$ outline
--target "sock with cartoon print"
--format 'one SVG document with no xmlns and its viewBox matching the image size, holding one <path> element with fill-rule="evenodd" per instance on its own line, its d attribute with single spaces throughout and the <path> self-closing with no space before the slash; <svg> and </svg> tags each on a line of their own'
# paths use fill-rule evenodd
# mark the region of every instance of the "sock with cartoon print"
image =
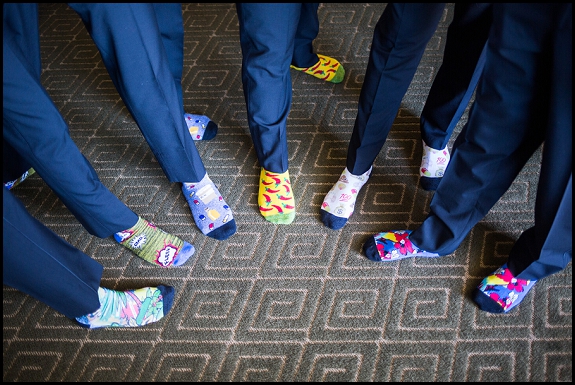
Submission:
<svg viewBox="0 0 575 385">
<path fill-rule="evenodd" d="M 218 125 L 212 121 L 206 116 L 202 115 L 198 115 L 187 113 L 185 113 L 184 116 L 188 130 L 193 140 L 198 141 L 205 140 L 209 140 L 215 137 L 217 133 L 218 129 Z"/>
<path fill-rule="evenodd" d="M 277 224 L 290 224 L 295 218 L 295 201 L 291 187 L 289 172 L 287 170 L 283 173 L 276 173 L 265 170 L 262 166 L 260 174 L 260 180 L 258 196 L 258 203 L 260 212 L 267 221 Z"/>
<path fill-rule="evenodd" d="M 420 168 L 420 184 L 423 189 L 427 191 L 435 191 L 437 188 L 445 172 L 450 160 L 450 154 L 447 146 L 441 150 L 437 150 L 427 146 L 423 140 L 423 151 L 422 160 Z"/>
<path fill-rule="evenodd" d="M 320 210 L 321 218 L 324 225 L 334 230 L 342 228 L 347 222 L 353 213 L 358 193 L 369 178 L 372 168 L 358 176 L 351 174 L 346 167 L 342 173 L 337 183 L 333 186 L 324 199 Z"/>
<path fill-rule="evenodd" d="M 182 190 L 187 201 L 196 224 L 203 234 L 218 240 L 224 240 L 228 238 L 236 232 L 236 224 L 232 212 L 215 185 L 206 173 L 204 177 L 200 182 L 194 183 L 183 183 Z"/>
<path fill-rule="evenodd" d="M 139 217 L 138 222 L 132 227 L 123 231 L 119 232 L 114 235 L 115 240 L 125 247 L 133 251 L 136 255 L 150 263 L 163 267 L 175 266 L 179 266 L 183 264 L 194 254 L 195 250 L 194 246 L 182 240 L 176 236 L 168 233 L 160 229 L 153 223 Z"/>
<path fill-rule="evenodd" d="M 76 318 L 76 321 L 83 327 L 93 329 L 107 327 L 138 327 L 153 323 L 158 321 L 168 314 L 173 304 L 174 288 L 170 286 L 160 285 L 156 287 L 145 287 L 140 289 L 123 291 L 117 291 L 99 287 L 98 294 L 101 307 L 94 312 Z"/>
</svg>

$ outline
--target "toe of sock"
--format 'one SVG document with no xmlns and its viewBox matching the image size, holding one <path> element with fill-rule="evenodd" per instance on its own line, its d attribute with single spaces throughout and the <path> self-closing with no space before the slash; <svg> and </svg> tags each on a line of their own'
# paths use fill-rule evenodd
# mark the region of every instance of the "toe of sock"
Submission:
<svg viewBox="0 0 575 385">
<path fill-rule="evenodd" d="M 163 299 L 163 308 L 164 316 L 166 316 L 171 309 L 173 304 L 174 294 L 175 296 L 175 290 L 172 286 L 160 285 L 157 288 L 159 289 L 162 295 Z"/>
<path fill-rule="evenodd" d="M 264 216 L 265 219 L 270 222 L 276 224 L 291 224 L 295 218 L 296 215 L 294 211 L 290 213 L 284 214 L 280 214 L 268 216 Z"/>
<path fill-rule="evenodd" d="M 421 178 L 420 176 L 420 185 L 424 190 L 429 191 L 436 191 L 442 178 L 437 177 L 433 178 L 427 177 L 422 176 Z"/>
<path fill-rule="evenodd" d="M 177 254 L 175 259 L 173 263 L 173 266 L 178 266 L 182 265 L 194 254 L 195 250 L 194 246 L 187 242 L 184 242 L 184 244 L 182 248 L 178 254 Z"/>
<path fill-rule="evenodd" d="M 367 258 L 373 261 L 380 262 L 381 262 L 375 240 L 372 236 L 364 243 L 363 248 L 364 252 Z"/>
<path fill-rule="evenodd" d="M 205 130 L 202 140 L 209 140 L 213 139 L 216 135 L 218 131 L 218 125 L 212 121 L 209 121 Z"/>
<path fill-rule="evenodd" d="M 343 228 L 347 222 L 347 219 L 345 218 L 338 217 L 332 214 L 327 212 L 324 210 L 320 210 L 321 219 L 324 225 L 329 228 L 335 230 L 337 230 Z"/>
<path fill-rule="evenodd" d="M 206 232 L 206 236 L 213 238 L 217 240 L 226 240 L 236 232 L 237 228 L 236 223 L 234 218 L 232 220 L 221 226 L 207 233 Z"/>
<path fill-rule="evenodd" d="M 334 77 L 331 81 L 333 83 L 341 83 L 343 80 L 345 75 L 345 71 L 343 66 L 341 64 L 338 68 Z"/>
<path fill-rule="evenodd" d="M 472 296 L 473 300 L 481 310 L 486 311 L 492 313 L 505 313 L 504 309 L 495 301 L 483 292 L 477 288 L 474 291 Z"/>
</svg>

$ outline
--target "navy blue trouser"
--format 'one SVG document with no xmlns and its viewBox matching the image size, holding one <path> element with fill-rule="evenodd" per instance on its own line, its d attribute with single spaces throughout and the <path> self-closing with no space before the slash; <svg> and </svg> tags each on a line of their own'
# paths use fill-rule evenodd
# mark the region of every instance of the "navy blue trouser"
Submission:
<svg viewBox="0 0 575 385">
<path fill-rule="evenodd" d="M 429 41 L 433 35 L 444 12 L 445 3 L 388 3 L 375 27 L 369 59 L 358 105 L 358 112 L 348 148 L 346 167 L 353 175 L 361 175 L 371 167 L 384 144 L 395 119 L 402 100 L 414 76 Z M 443 62 L 434 81 L 422 113 L 420 126 L 422 138 L 428 146 L 437 149 L 445 147 L 455 127 L 470 101 L 483 67 L 485 46 L 491 22 L 491 5 L 487 3 L 456 3 L 453 19 L 448 30 Z"/>
<path fill-rule="evenodd" d="M 65 241 L 29 214 L 21 201 L 5 188 L 3 188 L 3 284 L 13 287 L 39 300 L 68 317 L 73 318 L 93 312 L 100 307 L 98 292 L 103 270 L 103 266 Z"/>
<path fill-rule="evenodd" d="M 37 4 L 3 3 L 3 112 L 4 182 L 15 179 L 30 167 L 34 168 L 37 172 L 86 229 L 93 235 L 105 238 L 119 231 L 132 227 L 138 221 L 138 216 L 123 203 L 102 184 L 90 163 L 81 153 L 69 134 L 69 128 L 57 108 L 41 83 L 41 70 Z"/>
<path fill-rule="evenodd" d="M 135 120 L 170 182 L 198 182 L 205 176 L 206 172 L 198 152 L 185 124 L 181 85 L 183 61 L 183 26 L 180 4 L 125 4 L 104 3 L 100 4 L 69 4 L 80 16 L 99 50 L 110 76 L 125 104 Z M 116 198 L 99 180 L 94 170 L 70 137 L 68 127 L 40 81 L 41 66 L 39 45 L 37 5 L 33 4 L 4 4 L 4 59 L 4 148 L 15 160 L 4 165 L 4 169 L 19 165 L 16 171 L 4 172 L 4 181 L 15 179 L 29 167 L 33 167 L 91 234 L 104 238 L 132 226 L 137 222 L 137 215 Z"/>
<path fill-rule="evenodd" d="M 488 41 L 484 71 L 479 84 L 468 122 L 456 140 L 450 165 L 431 202 L 429 217 L 409 236 L 413 243 L 423 249 L 443 255 L 453 253 L 475 224 L 482 219 L 507 190 L 530 157 L 544 142 L 542 162 L 536 199 L 534 226 L 524 231 L 511 250 L 508 265 L 513 274 L 523 279 L 540 279 L 564 269 L 572 258 L 572 3 L 536 3 L 532 4 L 496 3 L 493 7 L 493 24 Z"/>
<path fill-rule="evenodd" d="M 319 3 L 237 3 L 237 11 L 239 22 L 240 41 L 242 52 L 242 79 L 247 111 L 248 124 L 260 166 L 271 172 L 283 173 L 288 170 L 287 121 L 292 99 L 292 88 L 290 65 L 302 68 L 310 67 L 319 61 L 319 57 L 314 52 L 312 43 L 319 31 L 319 22 L 317 14 Z"/>
</svg>

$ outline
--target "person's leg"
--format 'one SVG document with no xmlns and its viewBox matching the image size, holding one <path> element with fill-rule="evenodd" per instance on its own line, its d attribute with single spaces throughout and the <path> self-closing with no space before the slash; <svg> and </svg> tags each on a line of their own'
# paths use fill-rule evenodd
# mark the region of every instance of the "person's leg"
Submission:
<svg viewBox="0 0 575 385">
<path fill-rule="evenodd" d="M 423 154 L 420 170 L 420 184 L 424 190 L 435 190 L 448 165 L 450 156 L 447 144 L 454 129 L 468 105 L 483 69 L 485 58 L 485 47 L 491 24 L 491 3 L 456 3 L 454 10 L 454 17 L 448 29 L 442 64 L 437 73 L 427 98 L 420 119 L 420 126 L 423 148 Z"/>
<path fill-rule="evenodd" d="M 141 326 L 160 320 L 171 308 L 174 289 L 168 286 L 148 287 L 135 290 L 117 291 L 99 287 L 103 269 L 102 265 L 72 246 L 30 215 L 21 202 L 3 187 L 3 284 L 13 287 L 35 298 L 68 317 L 77 320 L 83 327 L 126 327 Z"/>
<path fill-rule="evenodd" d="M 324 55 L 314 53 L 313 42 L 317 36 L 319 31 L 319 26 L 318 11 L 319 3 L 301 3 L 300 16 L 295 36 L 293 57 L 290 68 L 297 70 L 313 76 L 319 79 L 334 83 L 339 83 L 344 80 L 345 72 L 344 68 L 338 60 Z"/>
<path fill-rule="evenodd" d="M 102 265 L 69 244 L 29 214 L 20 200 L 4 187 L 3 189 L 3 283 L 36 298 L 66 316 L 72 318 L 95 311 L 99 306 L 97 293 L 103 270 Z"/>
<path fill-rule="evenodd" d="M 386 7 L 375 28 L 368 64 L 358 103 L 358 112 L 348 147 L 346 167 L 339 180 L 326 195 L 320 211 L 322 221 L 326 226 L 335 230 L 342 228 L 353 213 L 357 194 L 369 177 L 372 165 L 384 144 L 397 114 L 401 102 L 416 71 L 427 44 L 435 32 L 444 9 L 444 3 L 417 4 L 405 3 L 390 3 Z M 339 186 L 343 183 L 347 185 L 343 188 L 349 191 L 342 192 Z M 347 183 L 341 179 L 353 181 Z"/>
<path fill-rule="evenodd" d="M 563 4 L 555 7 L 555 19 L 546 27 L 554 29 L 554 37 L 551 42 L 544 41 L 544 47 L 553 47 L 552 54 L 545 52 L 541 55 L 544 61 L 552 57 L 552 64 L 542 80 L 551 84 L 550 96 L 540 108 L 542 114 L 549 110 L 546 128 L 544 147 L 535 207 L 535 225 L 523 232 L 512 248 L 507 264 L 485 278 L 473 293 L 473 299 L 482 310 L 495 313 L 507 312 L 518 305 L 537 281 L 564 269 L 572 259 L 572 90 L 572 30 L 571 26 L 572 4 Z M 522 15 L 521 10 L 511 6 L 514 15 Z M 535 15 L 547 15 L 543 11 L 537 10 Z M 537 25 L 546 26 L 535 18 Z"/>
<path fill-rule="evenodd" d="M 155 12 L 162 43 L 163 43 L 168 60 L 169 67 L 173 77 L 181 105 L 184 106 L 181 82 L 183 67 L 183 52 L 184 30 L 181 5 L 180 3 L 154 3 L 153 6 Z M 204 115 L 185 113 L 184 115 L 188 130 L 193 140 L 209 140 L 216 136 L 218 127 L 210 118 Z"/>
<path fill-rule="evenodd" d="M 3 63 L 3 140 L 29 164 L 58 196 L 90 234 L 104 238 L 122 231 L 131 231 L 134 236 L 140 232 L 134 228 L 141 219 L 102 184 L 92 166 L 82 154 L 70 136 L 68 127 L 46 91 L 40 83 L 40 74 L 30 61 L 39 56 L 39 52 L 21 48 L 23 37 L 28 36 L 29 40 L 37 39 L 37 9 L 27 9 L 27 18 L 9 17 L 30 5 L 17 3 L 4 6 Z M 193 253 L 193 246 L 156 228 L 157 248 L 132 249 L 140 257 L 150 262 L 166 243 L 177 244 L 178 248 L 173 255 L 173 261 L 185 262 Z"/>
<path fill-rule="evenodd" d="M 165 8 L 147 3 L 100 3 L 69 4 L 80 16 L 98 48 L 111 78 L 128 109 L 135 120 L 168 179 L 172 182 L 182 182 L 182 191 L 189 203 L 189 196 L 205 186 L 214 191 L 213 195 L 219 198 L 204 202 L 200 205 L 188 204 L 197 227 L 206 235 L 222 241 L 236 232 L 236 224 L 230 209 L 209 177 L 185 123 L 180 79 L 183 62 L 183 37 L 181 23 L 181 9 L 179 4 L 169 4 Z M 167 27 L 165 18 L 179 16 L 171 28 Z M 213 216 L 208 220 L 202 220 L 206 211 L 217 212 L 218 216 Z M 171 50 L 167 55 L 165 43 Z M 154 9 L 161 11 L 158 15 Z M 162 25 L 162 32 L 158 24 Z"/>
<path fill-rule="evenodd" d="M 291 107 L 292 93 L 291 77 L 289 67 L 292 59 L 295 35 L 300 13 L 301 4 L 274 3 L 237 3 L 237 10 L 240 29 L 240 40 L 242 52 L 242 80 L 250 132 L 261 168 L 258 198 L 260 212 L 265 219 L 273 223 L 290 224 L 295 217 L 295 204 L 288 169 L 287 118 Z"/>
<path fill-rule="evenodd" d="M 93 167 L 81 153 L 69 135 L 69 128 L 40 81 L 40 59 L 37 9 L 35 4 L 27 4 L 14 3 L 4 5 L 3 62 L 3 137 L 5 142 L 38 173 L 88 231 L 93 235 L 104 238 L 134 225 L 139 217 L 128 208 L 101 183 Z M 26 17 L 17 18 L 18 13 L 24 13 Z"/>
<path fill-rule="evenodd" d="M 476 99 L 470 113 L 469 121 L 456 140 L 452 161 L 431 202 L 429 215 L 420 226 L 409 235 L 408 239 L 416 248 L 440 255 L 448 255 L 456 249 L 476 223 L 483 218 L 509 187 L 522 168 L 543 141 L 548 115 L 543 107 L 548 101 L 550 78 L 541 78 L 542 68 L 540 60 L 546 60 L 550 53 L 535 52 L 529 39 L 520 39 L 507 28 L 507 35 L 499 34 L 492 38 L 493 34 L 501 31 L 501 25 L 509 26 L 506 18 L 498 28 L 493 28 L 488 43 L 487 60 L 477 91 Z M 368 239 L 364 247 L 367 256 L 374 260 L 384 260 L 378 251 L 383 232 Z"/>
</svg>

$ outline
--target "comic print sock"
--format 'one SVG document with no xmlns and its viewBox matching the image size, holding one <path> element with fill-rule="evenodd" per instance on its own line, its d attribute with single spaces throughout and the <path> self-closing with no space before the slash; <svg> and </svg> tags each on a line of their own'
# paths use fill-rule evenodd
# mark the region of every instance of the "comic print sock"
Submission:
<svg viewBox="0 0 575 385">
<path fill-rule="evenodd" d="M 151 263 L 162 267 L 179 266 L 185 263 L 195 252 L 195 248 L 190 244 L 182 240 L 176 236 L 168 233 L 160 229 L 153 223 L 139 217 L 138 222 L 134 226 L 129 229 L 119 232 L 114 235 L 115 240 L 125 247 L 131 250 L 141 258 Z"/>
<path fill-rule="evenodd" d="M 206 116 L 202 115 L 198 115 L 186 113 L 184 115 L 188 130 L 193 140 L 199 141 L 204 140 L 209 140 L 215 137 L 217 133 L 218 129 L 218 125 L 212 121 Z"/>
<path fill-rule="evenodd" d="M 157 287 L 147 287 L 135 290 L 119 291 L 99 287 L 98 294 L 101 305 L 99 309 L 92 313 L 75 318 L 82 327 L 93 329 L 107 327 L 139 327 L 159 321 L 169 312 L 172 306 L 175 289 L 173 287 L 161 285 Z"/>
<path fill-rule="evenodd" d="M 369 178 L 372 168 L 358 176 L 351 174 L 346 167 L 342 173 L 337 183 L 333 186 L 324 199 L 320 211 L 321 219 L 325 226 L 335 230 L 342 228 L 346 223 L 353 213 L 358 193 Z"/>
<path fill-rule="evenodd" d="M 515 278 L 507 266 L 507 264 L 505 264 L 490 275 L 483 279 L 479 286 L 474 290 L 473 299 L 480 309 L 492 313 L 506 313 L 515 307 L 520 303 L 535 284 L 537 280 L 526 280 Z"/>
<path fill-rule="evenodd" d="M 196 224 L 203 234 L 218 240 L 224 240 L 228 238 L 236 232 L 236 224 L 232 212 L 215 185 L 206 173 L 204 177 L 200 182 L 194 183 L 183 183 L 182 190 L 187 201 Z"/>
<path fill-rule="evenodd" d="M 444 174 L 450 160 L 450 154 L 447 146 L 441 150 L 437 150 L 427 146 L 423 140 L 423 151 L 422 160 L 420 168 L 420 184 L 423 189 L 429 191 L 435 191 L 437 188 Z"/>
<path fill-rule="evenodd" d="M 343 67 L 340 62 L 333 58 L 318 54 L 319 60 L 316 64 L 310 67 L 306 68 L 299 68 L 292 65 L 291 64 L 290 68 L 309 74 L 319 79 L 334 83 L 339 83 L 343 81 L 345 75 L 345 71 Z"/>
<path fill-rule="evenodd" d="M 9 191 L 10 190 L 15 187 L 22 182 L 27 178 L 35 173 L 35 169 L 31 168 L 23 174 L 18 179 L 4 183 L 5 189 L 6 187 Z"/>
<path fill-rule="evenodd" d="M 295 209 L 295 200 L 291 188 L 291 184 L 288 170 L 283 173 L 275 173 L 267 171 L 262 166 L 260 176 L 260 180 L 258 196 L 258 203 L 260 212 L 267 221 L 277 224 L 290 224 L 294 219 L 296 214 Z"/>
<path fill-rule="evenodd" d="M 441 255 L 422 250 L 412 243 L 409 238 L 410 230 L 393 230 L 393 231 L 378 233 L 368 239 L 365 243 L 363 248 L 366 256 L 371 260 L 378 262 L 383 262 L 394 261 L 406 258 L 417 257 L 438 257 Z"/>
</svg>

